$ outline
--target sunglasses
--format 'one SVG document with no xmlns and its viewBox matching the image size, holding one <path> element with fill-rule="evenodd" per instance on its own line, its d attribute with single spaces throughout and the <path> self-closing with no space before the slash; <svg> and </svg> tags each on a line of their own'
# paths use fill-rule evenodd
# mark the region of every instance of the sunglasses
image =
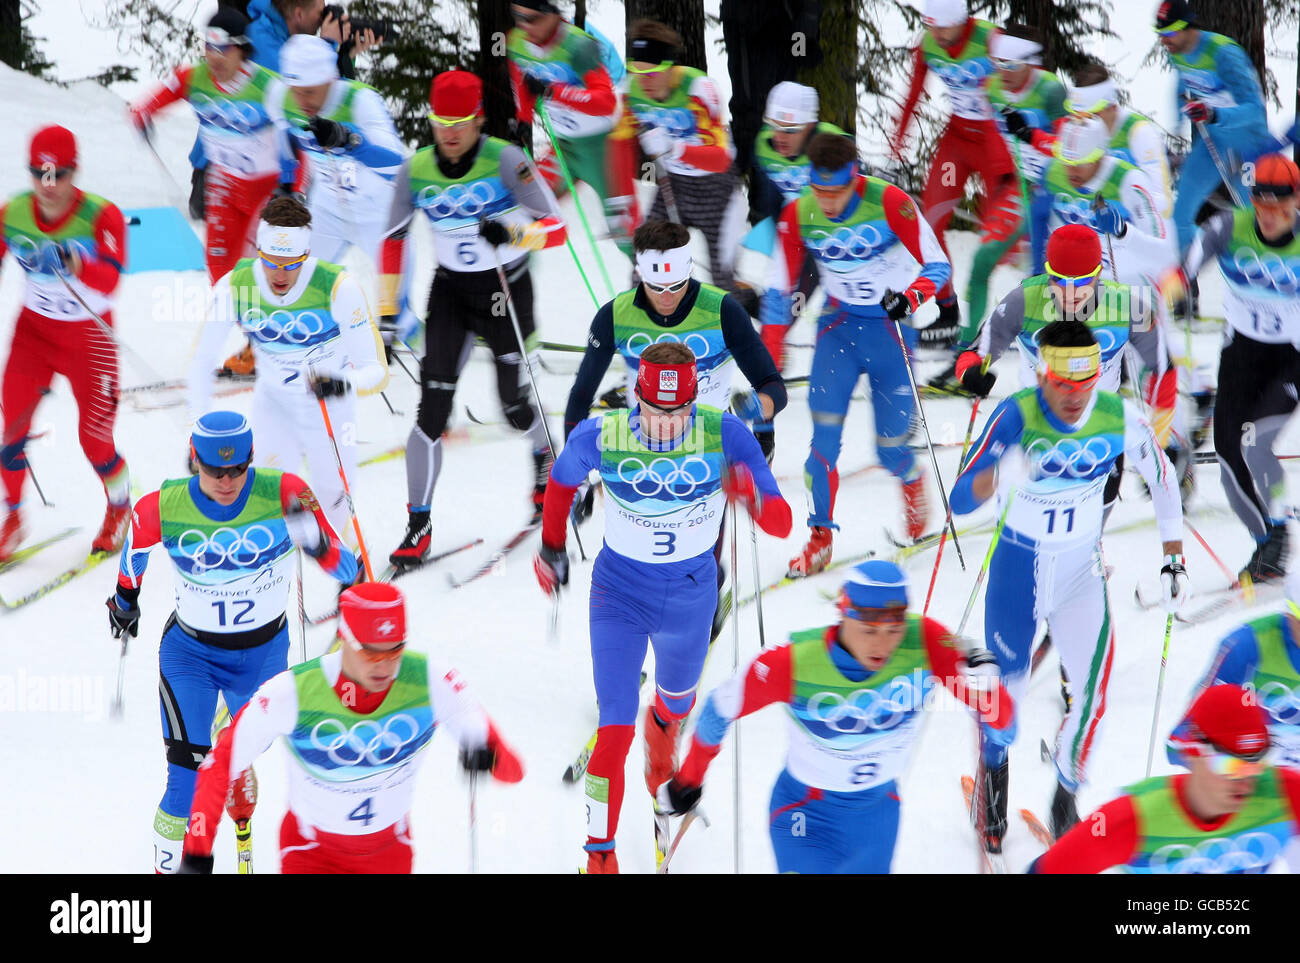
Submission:
<svg viewBox="0 0 1300 963">
<path fill-rule="evenodd" d="M 29 173 L 33 178 L 40 179 L 50 176 L 60 180 L 69 176 L 74 172 L 75 168 L 71 167 L 52 167 L 30 166 L 28 168 Z"/>
<path fill-rule="evenodd" d="M 1223 751 L 1208 743 L 1201 743 L 1187 748 L 1190 753 L 1204 759 L 1210 771 L 1216 775 L 1232 779 L 1243 779 L 1258 776 L 1265 767 L 1264 757 L 1267 750 L 1249 758 Z"/>
<path fill-rule="evenodd" d="M 670 416 L 678 414 L 689 408 L 694 404 L 696 399 L 694 397 L 684 403 L 670 407 L 665 407 L 653 404 L 647 401 L 638 393 L 637 397 L 640 403 L 641 407 L 649 413 L 657 415 Z"/>
<path fill-rule="evenodd" d="M 204 474 L 217 479 L 234 478 L 242 476 L 248 469 L 251 463 L 251 459 L 240 464 L 221 467 L 210 466 L 200 460 L 195 460 Z"/>
<path fill-rule="evenodd" d="M 1016 60 L 992 57 L 991 61 L 997 70 L 1008 71 L 1018 69 L 1025 66 L 1025 62 Z"/>
<path fill-rule="evenodd" d="M 446 130 L 459 130 L 467 128 L 473 123 L 478 115 L 471 115 L 459 118 L 446 118 L 430 113 L 429 118 L 433 124 Z"/>
<path fill-rule="evenodd" d="M 292 272 L 298 271 L 309 257 L 307 253 L 285 263 L 273 261 L 266 257 L 263 253 L 259 251 L 258 256 L 261 263 L 267 270 L 275 270 L 280 269 Z"/>
<path fill-rule="evenodd" d="M 667 70 L 674 66 L 674 61 L 665 60 L 657 65 L 648 67 L 640 67 L 634 66 L 635 62 L 629 61 L 626 66 L 629 72 L 642 75 L 662 72 Z"/>
<path fill-rule="evenodd" d="M 1047 380 L 1056 388 L 1066 394 L 1073 395 L 1091 390 L 1099 380 L 1100 374 L 1099 370 L 1083 380 L 1072 380 L 1058 374 L 1049 368 L 1045 374 Z"/>
<path fill-rule="evenodd" d="M 355 642 L 350 643 L 351 648 L 366 662 L 375 664 L 394 661 L 400 658 L 406 646 L 404 641 L 389 649 L 377 649 L 371 646 Z"/>
<path fill-rule="evenodd" d="M 206 49 L 214 51 L 223 55 L 240 46 L 234 43 L 223 43 L 205 42 Z"/>
<path fill-rule="evenodd" d="M 649 291 L 656 294 L 671 293 L 675 294 L 683 289 L 689 283 L 690 279 L 689 277 L 675 283 L 664 285 L 655 284 L 651 282 L 643 280 L 642 282 Z"/>
<path fill-rule="evenodd" d="M 804 124 L 786 125 L 779 124 L 767 119 L 765 122 L 774 133 L 789 135 L 797 134 L 803 131 Z"/>
<path fill-rule="evenodd" d="M 843 614 L 847 617 L 865 624 L 875 626 L 888 626 L 901 624 L 906 620 L 907 612 L 907 606 L 902 603 L 896 603 L 885 607 L 869 608 L 863 608 L 854 606 L 845 599 L 841 607 Z"/>
</svg>

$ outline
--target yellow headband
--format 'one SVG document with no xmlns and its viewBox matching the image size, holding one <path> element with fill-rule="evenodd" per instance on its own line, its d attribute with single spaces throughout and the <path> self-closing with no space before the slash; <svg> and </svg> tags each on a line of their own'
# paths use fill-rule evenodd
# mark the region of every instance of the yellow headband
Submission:
<svg viewBox="0 0 1300 963">
<path fill-rule="evenodd" d="M 1040 372 L 1045 374 L 1050 371 L 1063 381 L 1086 381 L 1096 376 L 1100 370 L 1101 350 L 1099 345 L 1095 343 L 1088 346 L 1072 347 L 1050 346 L 1040 346 Z"/>
</svg>

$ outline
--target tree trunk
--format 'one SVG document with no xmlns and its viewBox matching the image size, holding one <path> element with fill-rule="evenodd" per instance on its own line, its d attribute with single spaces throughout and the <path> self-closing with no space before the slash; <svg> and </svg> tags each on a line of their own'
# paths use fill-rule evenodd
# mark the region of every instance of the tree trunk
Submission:
<svg viewBox="0 0 1300 963">
<path fill-rule="evenodd" d="M 845 83 L 845 78 L 854 77 L 858 66 L 860 24 L 857 0 L 824 0 L 821 6 L 818 38 L 808 38 L 799 30 L 791 39 L 791 51 L 796 63 L 806 64 L 798 69 L 798 82 L 816 88 L 819 93 L 820 119 L 837 125 L 850 134 L 856 133 L 857 104 L 857 84 Z M 809 43 L 816 43 L 817 50 L 810 49 Z"/>
<path fill-rule="evenodd" d="M 625 0 L 626 23 L 629 27 L 636 19 L 647 18 L 657 20 L 676 30 L 683 37 L 683 52 L 678 63 L 707 71 L 707 54 L 704 36 L 704 19 L 703 0 Z"/>
<path fill-rule="evenodd" d="M 573 23 L 581 29 L 585 29 L 585 22 L 587 14 L 587 5 L 586 0 L 576 0 L 574 10 Z"/>
<path fill-rule="evenodd" d="M 22 23 L 21 19 L 20 0 L 0 0 L 0 61 L 17 70 L 23 69 Z"/>
<path fill-rule="evenodd" d="M 493 137 L 509 138 L 509 122 L 515 115 L 515 104 L 510 82 L 505 36 L 513 24 L 509 0 L 480 0 L 477 5 L 480 45 L 475 68 L 484 85 L 484 108 L 486 116 L 485 132 Z"/>
</svg>

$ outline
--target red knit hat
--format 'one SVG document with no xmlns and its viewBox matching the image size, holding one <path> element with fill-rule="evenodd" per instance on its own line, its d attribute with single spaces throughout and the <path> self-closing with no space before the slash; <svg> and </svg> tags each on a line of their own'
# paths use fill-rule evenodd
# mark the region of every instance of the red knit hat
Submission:
<svg viewBox="0 0 1300 963">
<path fill-rule="evenodd" d="M 1097 274 L 1102 261 L 1099 237 L 1093 229 L 1083 224 L 1068 224 L 1058 228 L 1050 235 L 1046 250 L 1046 262 L 1048 273 L 1065 278 L 1083 278 Z"/>
<path fill-rule="evenodd" d="M 1257 704 L 1254 693 L 1236 685 L 1220 684 L 1206 689 L 1193 703 L 1188 713 L 1189 729 L 1186 742 L 1207 742 L 1220 751 L 1248 759 L 1260 758 L 1270 745 L 1267 727 L 1268 717 L 1266 711 Z"/>
<path fill-rule="evenodd" d="M 654 406 L 665 408 L 673 408 L 692 401 L 697 395 L 697 375 L 695 362 L 675 364 L 657 364 L 643 359 L 639 361 L 637 381 L 637 395 Z"/>
<path fill-rule="evenodd" d="M 429 100 L 433 115 L 445 121 L 455 121 L 483 115 L 483 84 L 478 76 L 467 71 L 451 70 L 437 75 L 432 81 Z"/>
<path fill-rule="evenodd" d="M 348 588 L 340 595 L 340 627 L 344 634 L 362 645 L 399 643 L 406 639 L 406 620 L 403 594 L 397 587 L 388 583 L 365 582 Z"/>
<path fill-rule="evenodd" d="M 77 148 L 75 138 L 71 131 L 61 126 L 46 126 L 37 132 L 31 139 L 29 165 L 33 167 L 42 167 L 46 164 L 52 164 L 57 168 L 75 168 L 77 164 Z"/>
</svg>

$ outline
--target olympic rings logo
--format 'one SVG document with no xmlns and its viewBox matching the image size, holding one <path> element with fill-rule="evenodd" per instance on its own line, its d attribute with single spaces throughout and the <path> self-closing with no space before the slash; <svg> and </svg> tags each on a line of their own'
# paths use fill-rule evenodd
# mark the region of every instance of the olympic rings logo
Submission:
<svg viewBox="0 0 1300 963">
<path fill-rule="evenodd" d="M 646 332 L 636 332 L 627 339 L 627 351 L 638 359 L 643 351 L 655 343 L 683 343 L 692 350 L 697 362 L 701 361 L 711 356 L 713 352 L 708 339 L 705 335 L 697 333 L 688 334 L 683 339 L 672 333 L 663 333 L 652 339 Z"/>
<path fill-rule="evenodd" d="M 711 481 L 712 472 L 707 462 L 699 456 L 690 456 L 679 463 L 667 458 L 654 459 L 648 465 L 637 457 L 629 456 L 618 463 L 617 474 L 620 481 L 631 486 L 634 492 L 641 497 L 652 497 L 664 492 L 677 498 L 689 498 L 699 487 Z M 628 471 L 630 467 L 636 468 L 629 478 Z M 701 468 L 703 473 L 702 477 L 696 477 Z"/>
<path fill-rule="evenodd" d="M 1236 249 L 1233 255 L 1233 264 L 1237 271 L 1250 283 L 1257 286 L 1266 285 L 1282 293 L 1293 294 L 1300 288 L 1300 279 L 1297 272 L 1300 262 L 1294 259 L 1285 259 L 1273 252 L 1265 252 L 1262 258 L 1257 250 L 1247 247 Z"/>
<path fill-rule="evenodd" d="M 663 128 L 675 137 L 682 138 L 694 134 L 696 125 L 692 114 L 687 109 L 655 107 L 638 104 L 632 108 L 641 124 Z"/>
<path fill-rule="evenodd" d="M 911 683 L 903 679 L 896 679 L 884 690 L 868 688 L 855 690 L 847 698 L 834 692 L 823 691 L 816 694 L 807 701 L 804 711 L 809 718 L 823 724 L 836 732 L 846 734 L 859 734 L 870 729 L 880 730 L 894 728 L 910 713 L 920 708 L 924 698 Z"/>
<path fill-rule="evenodd" d="M 980 87 L 993 70 L 991 60 L 984 58 L 976 60 L 960 62 L 942 62 L 931 65 L 931 69 L 936 73 L 945 84 L 965 89 L 973 90 Z"/>
<path fill-rule="evenodd" d="M 419 724 L 412 716 L 402 713 L 393 716 L 380 725 L 378 720 L 361 720 L 348 729 L 340 719 L 328 718 L 319 721 L 310 732 L 311 746 L 322 752 L 337 766 L 352 767 L 364 763 L 371 766 L 385 765 L 397 758 L 406 747 L 420 736 L 422 731 Z"/>
<path fill-rule="evenodd" d="M 51 274 L 54 261 L 53 250 L 60 242 L 46 238 L 38 239 L 23 234 L 19 234 L 7 239 L 8 246 L 25 271 L 36 274 Z M 92 248 L 81 240 L 69 240 L 65 242 L 83 259 L 89 257 Z"/>
<path fill-rule="evenodd" d="M 865 261 L 875 255 L 884 245 L 884 240 L 879 230 L 873 224 L 867 223 L 852 227 L 841 227 L 833 233 L 810 239 L 808 243 L 819 258 L 829 261 L 850 259 L 857 261 Z"/>
<path fill-rule="evenodd" d="M 492 184 L 479 180 L 468 184 L 453 184 L 443 188 L 437 185 L 430 185 L 421 189 L 417 196 L 416 204 L 435 218 L 458 217 L 477 217 L 499 198 Z"/>
<path fill-rule="evenodd" d="M 1300 697 L 1289 687 L 1281 682 L 1271 681 L 1259 686 L 1255 691 L 1255 702 L 1266 710 L 1273 721 L 1288 725 L 1300 725 Z"/>
<path fill-rule="evenodd" d="M 278 540 L 266 525 L 256 524 L 242 530 L 230 527 L 222 527 L 208 535 L 198 529 L 188 529 L 176 541 L 175 552 L 192 563 L 196 572 L 219 568 L 230 562 L 241 568 L 253 568 L 257 566 L 261 557 L 276 546 Z"/>
<path fill-rule="evenodd" d="M 260 308 L 251 308 L 241 314 L 241 326 L 251 335 L 256 335 L 260 342 L 285 342 L 296 345 L 305 345 L 322 335 L 326 329 L 324 318 L 312 311 L 292 312 L 280 308 L 268 314 Z"/>
<path fill-rule="evenodd" d="M 1153 852 L 1148 865 L 1153 873 L 1184 874 L 1217 874 L 1266 869 L 1281 852 L 1281 842 L 1272 834 L 1260 831 L 1233 837 L 1218 837 L 1206 840 L 1195 846 L 1177 843 L 1167 845 Z"/>
<path fill-rule="evenodd" d="M 1027 448 L 1027 455 L 1036 466 L 1039 477 L 1087 479 L 1094 477 L 1099 469 L 1108 467 L 1114 456 L 1110 444 L 1106 439 L 1094 436 L 1081 443 L 1077 438 L 1063 438 L 1053 443 L 1043 438 L 1037 438 Z"/>
<path fill-rule="evenodd" d="M 573 84 L 580 81 L 575 72 L 566 64 L 562 62 L 530 61 L 524 73 L 528 75 L 550 84 L 558 83 Z"/>
<path fill-rule="evenodd" d="M 1062 193 L 1057 193 L 1053 200 L 1053 211 L 1065 224 L 1084 224 L 1095 229 L 1095 217 L 1090 202 Z"/>
<path fill-rule="evenodd" d="M 190 102 L 198 117 L 200 123 L 244 134 L 252 133 L 269 124 L 269 118 L 262 106 L 249 101 L 225 100 L 217 100 L 202 92 L 197 92 L 190 95 Z"/>
<path fill-rule="evenodd" d="M 769 177 L 780 192 L 788 197 L 799 195 L 808 185 L 810 180 L 810 166 L 803 166 L 788 166 L 767 171 Z"/>
</svg>

